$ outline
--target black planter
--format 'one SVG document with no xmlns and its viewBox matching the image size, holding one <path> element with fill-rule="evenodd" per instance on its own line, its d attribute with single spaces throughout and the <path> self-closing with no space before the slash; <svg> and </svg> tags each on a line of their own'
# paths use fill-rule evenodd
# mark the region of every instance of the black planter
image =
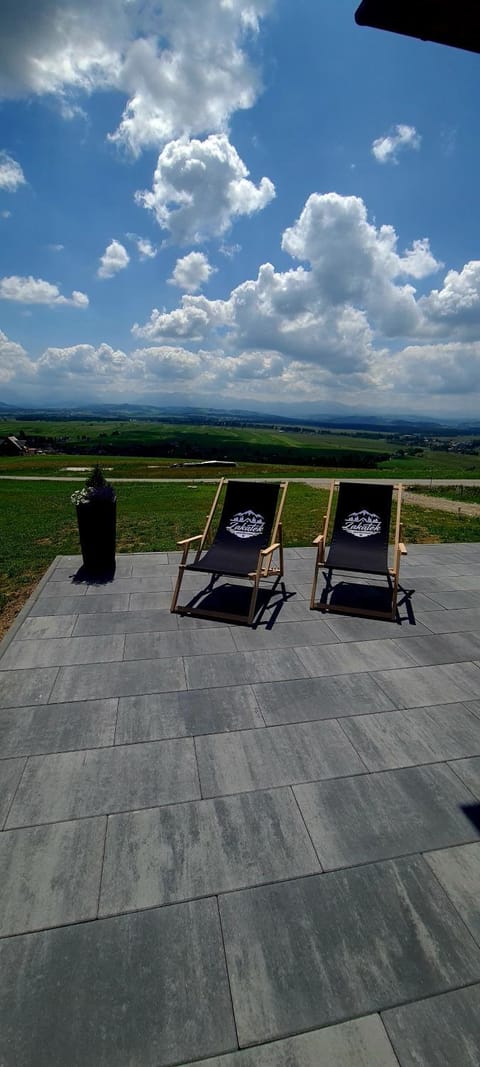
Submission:
<svg viewBox="0 0 480 1067">
<path fill-rule="evenodd" d="M 115 566 L 116 523 L 116 499 L 103 499 L 97 500 L 93 499 L 87 502 L 77 505 L 76 509 L 83 562 L 85 571 L 90 574 L 100 576 L 113 573 Z"/>
</svg>

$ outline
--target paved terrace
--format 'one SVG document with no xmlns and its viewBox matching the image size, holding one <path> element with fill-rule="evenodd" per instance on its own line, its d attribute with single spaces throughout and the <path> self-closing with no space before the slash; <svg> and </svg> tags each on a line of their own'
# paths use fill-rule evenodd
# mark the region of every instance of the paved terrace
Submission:
<svg viewBox="0 0 480 1067">
<path fill-rule="evenodd" d="M 177 554 L 120 555 L 114 581 L 101 587 L 72 581 L 80 558 L 57 558 L 4 643 L 0 669 L 0 1059 L 1 1067 L 158 1067 L 202 1061 L 210 1067 L 479 1067 L 480 1052 L 480 544 L 413 546 L 402 568 L 402 583 L 416 592 L 400 606 L 401 625 L 308 611 L 313 549 L 286 552 L 286 602 L 277 597 L 256 629 L 179 618 L 168 613 Z"/>
</svg>

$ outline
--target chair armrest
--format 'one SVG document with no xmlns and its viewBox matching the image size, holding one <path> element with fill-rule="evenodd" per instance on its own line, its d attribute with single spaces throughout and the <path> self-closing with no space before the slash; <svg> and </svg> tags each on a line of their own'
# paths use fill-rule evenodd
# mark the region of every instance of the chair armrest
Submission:
<svg viewBox="0 0 480 1067">
<path fill-rule="evenodd" d="M 276 542 L 265 548 L 260 551 L 260 555 L 263 556 L 270 554 L 276 549 L 280 548 L 280 542 Z"/>
<path fill-rule="evenodd" d="M 202 534 L 198 535 L 196 535 L 186 539 L 178 541 L 176 545 L 184 545 L 189 544 L 202 539 Z"/>
<path fill-rule="evenodd" d="M 398 545 L 401 554 L 408 554 L 408 551 L 404 543 L 403 542 L 399 542 L 399 547 Z"/>
<path fill-rule="evenodd" d="M 324 542 L 324 533 L 320 534 L 314 539 L 313 544 L 319 545 L 320 543 Z"/>
</svg>

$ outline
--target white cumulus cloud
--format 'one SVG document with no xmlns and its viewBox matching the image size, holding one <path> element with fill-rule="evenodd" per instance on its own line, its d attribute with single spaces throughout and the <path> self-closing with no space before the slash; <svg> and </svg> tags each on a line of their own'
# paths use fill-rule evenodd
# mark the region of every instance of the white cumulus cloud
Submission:
<svg viewBox="0 0 480 1067">
<path fill-rule="evenodd" d="M 250 55 L 250 42 L 258 33 L 262 18 L 267 14 L 274 0 L 165 0 L 160 4 L 153 0 L 15 0 L 5 0 L 0 7 L 0 97 L 15 98 L 46 94 L 58 98 L 65 118 L 78 114 L 77 95 L 107 88 L 117 90 L 122 96 L 123 115 L 111 138 L 137 155 L 144 147 L 157 146 L 181 136 L 224 130 L 236 109 L 252 107 L 262 85 Z"/>
<path fill-rule="evenodd" d="M 26 184 L 26 180 L 22 168 L 18 162 L 14 159 L 5 151 L 0 151 L 0 189 L 10 192 L 14 192 L 22 185 Z"/>
<path fill-rule="evenodd" d="M 172 273 L 172 277 L 168 279 L 169 283 L 188 292 L 194 292 L 201 288 L 209 279 L 212 273 L 216 272 L 217 268 L 211 266 L 205 254 L 198 252 L 192 252 L 187 255 L 178 259 Z"/>
<path fill-rule="evenodd" d="M 71 297 L 66 297 L 61 294 L 58 286 L 41 279 L 36 279 L 32 277 L 7 276 L 0 279 L 0 299 L 8 300 L 28 304 L 42 304 L 50 306 L 67 305 L 79 308 L 88 308 L 89 300 L 87 295 L 78 291 L 73 291 Z"/>
<path fill-rule="evenodd" d="M 144 260 L 153 258 L 157 255 L 158 249 L 151 244 L 150 240 L 143 238 L 138 238 L 136 242 L 139 255 L 140 259 Z"/>
<path fill-rule="evenodd" d="M 94 381 L 102 382 L 104 380 L 111 382 L 116 377 L 121 377 L 128 372 L 128 358 L 122 350 L 114 350 L 110 345 L 103 343 L 96 348 L 88 344 L 78 344 L 63 348 L 49 347 L 42 354 L 36 364 L 37 374 L 43 378 L 52 377 L 56 382 L 59 377 L 68 378 L 89 376 Z"/>
<path fill-rule="evenodd" d="M 130 258 L 126 249 L 121 243 L 113 239 L 107 247 L 100 259 L 100 264 L 97 273 L 98 278 L 106 279 L 111 277 L 128 266 Z"/>
<path fill-rule="evenodd" d="M 275 188 L 270 179 L 263 177 L 257 187 L 248 177 L 249 171 L 226 135 L 210 135 L 204 141 L 182 139 L 168 143 L 159 156 L 153 180 L 153 188 L 136 194 L 137 202 L 152 210 L 160 226 L 168 231 L 177 244 L 197 243 L 209 237 L 223 235 L 237 217 L 253 214 L 266 206 L 275 197 Z"/>
<path fill-rule="evenodd" d="M 372 153 L 377 161 L 382 164 L 387 162 L 398 163 L 398 156 L 400 152 L 407 148 L 417 150 L 420 148 L 421 138 L 415 127 L 403 124 L 397 124 L 391 133 L 375 140 L 372 145 Z"/>
<path fill-rule="evenodd" d="M 453 340 L 475 340 L 480 334 L 480 261 L 469 261 L 460 271 L 451 270 L 446 274 L 442 288 L 432 290 L 429 294 L 418 301 L 423 316 L 422 327 L 422 335 Z"/>
<path fill-rule="evenodd" d="M 10 340 L 4 332 L 0 330 L 0 384 L 5 384 L 18 378 L 18 380 L 28 380 L 31 372 L 31 364 L 26 351 L 21 345 Z"/>
</svg>

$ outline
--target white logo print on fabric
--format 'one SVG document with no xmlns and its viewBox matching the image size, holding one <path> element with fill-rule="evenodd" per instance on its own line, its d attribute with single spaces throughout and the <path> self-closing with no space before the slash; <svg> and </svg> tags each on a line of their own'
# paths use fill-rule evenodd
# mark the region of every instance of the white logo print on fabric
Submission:
<svg viewBox="0 0 480 1067">
<path fill-rule="evenodd" d="M 378 534 L 380 533 L 382 524 L 379 516 L 366 510 L 351 513 L 345 520 L 342 529 L 356 537 L 363 538 Z"/>
<path fill-rule="evenodd" d="M 227 527 L 227 531 L 237 537 L 244 539 L 259 536 L 263 531 L 265 524 L 265 519 L 260 515 L 250 510 L 234 514 Z"/>
</svg>

